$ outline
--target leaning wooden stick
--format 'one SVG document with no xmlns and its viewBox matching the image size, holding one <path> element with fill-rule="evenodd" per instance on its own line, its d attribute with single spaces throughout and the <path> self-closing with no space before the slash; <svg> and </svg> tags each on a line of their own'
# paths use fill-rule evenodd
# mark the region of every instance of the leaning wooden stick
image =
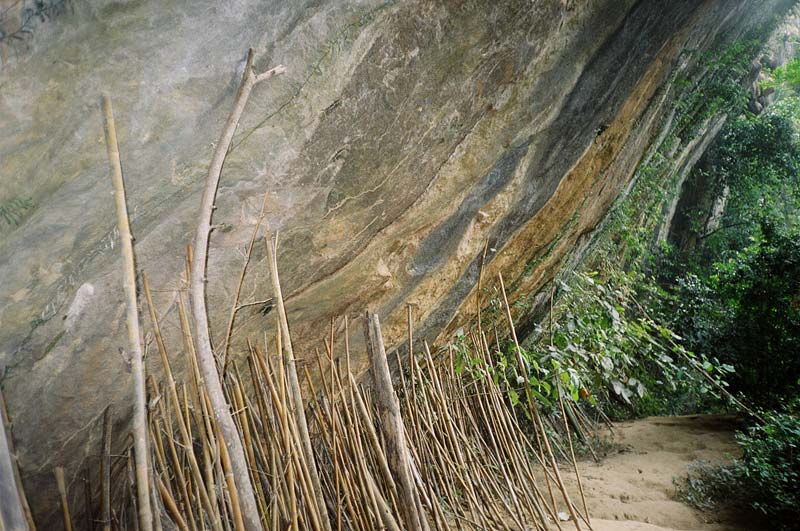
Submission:
<svg viewBox="0 0 800 531">
<path fill-rule="evenodd" d="M 101 510 L 103 531 L 111 531 L 111 495 L 111 412 L 110 405 L 104 410 L 103 431 L 103 441 L 101 461 L 101 476 L 102 480 L 101 493 Z"/>
<path fill-rule="evenodd" d="M 126 299 L 128 339 L 134 387 L 134 412 L 133 425 L 136 479 L 140 527 L 140 531 L 152 531 L 152 518 L 149 482 L 149 462 L 145 379 L 138 311 L 134 255 L 127 208 L 121 164 L 111 101 L 110 96 L 104 96 L 103 107 L 105 117 L 107 149 L 109 158 L 117 212 L 117 218 L 122 250 Z"/>
<path fill-rule="evenodd" d="M 57 466 L 54 470 L 54 474 L 56 479 L 58 492 L 59 492 L 64 526 L 65 531 L 73 531 L 71 514 L 70 514 L 68 501 L 66 484 L 63 467 Z"/>
<path fill-rule="evenodd" d="M 402 509 L 405 523 L 408 529 L 425 530 L 429 529 L 425 516 L 419 512 L 420 502 L 412 479 L 404 426 L 400 411 L 399 402 L 394 390 L 384 346 L 378 316 L 374 314 L 368 314 L 365 333 L 368 352 L 371 360 L 376 399 L 381 418 L 381 427 L 384 433 L 388 463 L 395 478 L 400 497 L 400 505 Z"/>
<path fill-rule="evenodd" d="M 287 376 L 295 421 L 298 427 L 306 461 L 309 466 L 309 472 L 317 504 L 321 513 L 321 522 L 325 531 L 331 531 L 331 526 L 324 499 L 322 488 L 310 439 L 299 382 L 288 324 L 288 320 L 284 304 L 277 267 L 277 256 L 276 241 L 267 235 L 267 257 L 273 289 L 273 296 L 276 303 L 280 332 L 283 338 L 284 362 L 287 368 Z"/>
<path fill-rule="evenodd" d="M 258 531 L 262 529 L 254 493 L 241 440 L 224 392 L 214 353 L 211 344 L 206 303 L 206 267 L 212 215 L 223 164 L 246 103 L 256 83 L 286 71 L 282 65 L 258 75 L 253 71 L 254 51 L 249 49 L 242 81 L 235 99 L 234 107 L 225 125 L 208 169 L 194 244 L 194 256 L 192 260 L 190 286 L 192 311 L 195 321 L 198 364 L 220 432 L 228 451 L 235 483 L 238 491 L 244 523 L 248 531 Z"/>
<path fill-rule="evenodd" d="M 549 458 L 553 473 L 556 483 L 566 502 L 567 508 L 577 530 L 582 531 L 578 518 L 577 513 L 561 477 L 556 459 L 553 453 L 540 415 L 534 398 L 532 394 L 530 385 L 526 384 L 525 389 L 527 401 L 531 412 L 531 417 L 539 429 L 542 439 L 543 445 Z M 514 344 L 519 371 L 525 382 L 529 380 L 526 366 L 521 353 L 522 352 L 517 337 L 509 305 L 502 273 L 498 273 L 498 277 L 506 316 Z"/>
<path fill-rule="evenodd" d="M 0 529 L 32 529 L 26 518 L 26 504 L 24 492 L 18 478 L 18 473 L 10 429 L 6 428 L 5 410 L 1 390 L 0 392 Z"/>
</svg>

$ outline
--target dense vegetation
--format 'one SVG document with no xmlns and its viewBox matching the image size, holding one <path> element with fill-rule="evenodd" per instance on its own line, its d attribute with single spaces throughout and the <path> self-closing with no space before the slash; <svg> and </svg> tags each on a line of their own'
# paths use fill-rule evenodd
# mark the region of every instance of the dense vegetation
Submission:
<svg viewBox="0 0 800 531">
<path fill-rule="evenodd" d="M 682 493 L 694 502 L 744 501 L 770 517 L 775 528 L 795 529 L 800 516 L 797 485 L 800 480 L 800 420 L 796 397 L 800 396 L 800 143 L 798 136 L 800 100 L 790 92 L 761 115 L 743 115 L 732 120 L 698 171 L 702 182 L 717 197 L 726 197 L 722 210 L 714 220 L 704 216 L 701 208 L 689 209 L 683 215 L 694 222 L 681 247 L 666 250 L 656 268 L 663 288 L 662 317 L 672 327 L 683 332 L 685 347 L 702 354 L 713 353 L 735 370 L 727 378 L 731 389 L 749 403 L 764 409 L 754 414 L 749 427 L 737 436 L 743 456 L 729 466 L 704 469 L 687 481 Z"/>
<path fill-rule="evenodd" d="M 750 506 L 769 515 L 773 526 L 791 529 L 800 516 L 796 485 L 800 479 L 800 423 L 797 398 L 800 394 L 800 77 L 800 68 L 792 62 L 763 87 L 775 92 L 775 102 L 759 115 L 747 112 L 748 93 L 742 81 L 756 49 L 740 41 L 705 59 L 707 74 L 698 81 L 676 78 L 673 85 L 678 90 L 674 128 L 642 162 L 630 192 L 618 202 L 596 236 L 590 256 L 575 272 L 565 272 L 553 283 L 549 306 L 520 352 L 528 364 L 528 381 L 516 374 L 515 345 L 509 341 L 502 349 L 506 356 L 497 365 L 493 378 L 504 381 L 522 417 L 528 413 L 527 396 L 557 417 L 560 398 L 615 417 L 738 410 L 747 423 L 738 437 L 743 457 L 726 468 L 706 468 L 689 478 L 683 489 L 685 498 L 704 506 L 718 499 Z M 725 127 L 682 187 L 672 156 L 721 113 L 729 116 Z M 657 238 L 663 214 L 677 193 L 681 198 L 672 231 L 666 240 Z M 495 311 L 501 311 L 500 296 L 494 292 Z M 521 392 L 526 384 L 532 392 Z"/>
<path fill-rule="evenodd" d="M 698 353 L 715 355 L 737 369 L 728 378 L 732 391 L 743 394 L 752 402 L 763 407 L 778 407 L 784 398 L 798 395 L 800 372 L 800 288 L 800 146 L 795 124 L 798 118 L 797 100 L 793 98 L 758 116 L 741 116 L 730 123 L 698 172 L 706 173 L 701 178 L 714 195 L 727 197 L 723 212 L 715 219 L 707 221 L 698 207 L 683 214 L 695 222 L 689 237 L 684 239 L 684 248 L 666 250 L 656 269 L 659 284 L 665 286 L 661 317 L 674 329 L 682 332 L 685 347 Z"/>
</svg>

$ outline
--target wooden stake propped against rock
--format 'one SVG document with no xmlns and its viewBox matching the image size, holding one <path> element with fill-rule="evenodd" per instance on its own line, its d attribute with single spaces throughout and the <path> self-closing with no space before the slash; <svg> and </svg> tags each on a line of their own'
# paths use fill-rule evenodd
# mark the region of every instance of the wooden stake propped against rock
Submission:
<svg viewBox="0 0 800 531">
<path fill-rule="evenodd" d="M 58 466 L 54 468 L 54 473 L 60 498 L 64 527 L 65 531 L 72 531 L 73 529 L 71 516 L 68 502 L 66 482 L 63 467 Z"/>
<path fill-rule="evenodd" d="M 134 405 L 133 434 L 139 523 L 141 531 L 151 531 L 153 522 L 150 497 L 148 433 L 145 375 L 138 310 L 133 239 L 130 229 L 123 178 L 111 99 L 106 95 L 103 99 L 103 109 L 105 118 L 107 149 L 111 170 L 123 259 L 128 339 L 134 388 Z"/>
<path fill-rule="evenodd" d="M 0 389 L 0 529 L 25 529 L 36 530 L 33 522 L 19 475 L 18 469 L 11 436 L 10 423 L 6 415 L 4 402 L 2 396 L 2 392 Z"/>
<path fill-rule="evenodd" d="M 255 496 L 240 436 L 224 392 L 216 359 L 211 344 L 206 303 L 206 268 L 212 215 L 223 164 L 238 124 L 250 95 L 256 84 L 286 71 L 282 65 L 257 75 L 253 70 L 254 50 L 249 49 L 241 83 L 234 102 L 234 108 L 229 116 L 218 142 L 208 170 L 194 242 L 194 255 L 191 265 L 190 287 L 192 312 L 195 322 L 198 366 L 204 382 L 213 413 L 226 448 L 239 498 L 245 528 L 249 531 L 260 531 L 262 527 L 259 517 Z"/>
<path fill-rule="evenodd" d="M 406 444 L 405 428 L 401 414 L 399 401 L 395 392 L 389 369 L 378 316 L 368 313 L 365 328 L 365 337 L 372 368 L 375 396 L 381 420 L 381 428 L 384 433 L 388 464 L 394 476 L 401 500 L 401 506 L 407 529 L 428 531 L 429 527 L 421 508 L 421 503 L 411 475 L 410 458 Z"/>
</svg>

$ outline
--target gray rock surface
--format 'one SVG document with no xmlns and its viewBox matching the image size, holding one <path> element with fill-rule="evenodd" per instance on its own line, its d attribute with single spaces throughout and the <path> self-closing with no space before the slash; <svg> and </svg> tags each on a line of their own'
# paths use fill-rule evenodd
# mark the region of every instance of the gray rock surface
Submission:
<svg viewBox="0 0 800 531">
<path fill-rule="evenodd" d="M 488 240 L 487 279 L 502 270 L 515 298 L 533 293 L 549 279 L 580 236 L 595 227 L 632 174 L 641 155 L 659 131 L 670 100 L 667 82 L 676 70 L 689 68 L 692 50 L 731 40 L 792 4 L 786 0 L 630 0 L 457 2 L 350 0 L 118 1 L 72 0 L 69 12 L 37 25 L 32 38 L 17 44 L 0 73 L 0 206 L 21 197 L 31 201 L 16 225 L 0 222 L 0 369 L 29 496 L 40 521 L 53 522 L 52 466 L 64 464 L 74 482 L 81 467 L 95 462 L 102 409 L 110 403 L 120 415 L 115 444 L 124 443 L 131 380 L 119 348 L 125 346 L 121 269 L 99 102 L 103 91 L 113 96 L 139 268 L 148 273 L 165 327 L 174 334 L 186 247 L 191 241 L 205 169 L 234 96 L 248 46 L 257 49 L 259 70 L 282 62 L 289 73 L 256 87 L 223 170 L 208 268 L 212 329 L 220 343 L 246 247 L 265 196 L 269 226 L 281 234 L 279 261 L 297 348 L 301 353 L 320 343 L 332 316 L 359 316 L 367 306 L 381 314 L 389 345 L 402 341 L 406 303 L 414 304 L 419 336 L 434 340 L 471 318 L 483 246 Z M 243 303 L 270 297 L 262 245 L 255 252 L 242 294 Z M 255 306 L 240 313 L 236 337 L 259 336 L 274 323 Z"/>
</svg>

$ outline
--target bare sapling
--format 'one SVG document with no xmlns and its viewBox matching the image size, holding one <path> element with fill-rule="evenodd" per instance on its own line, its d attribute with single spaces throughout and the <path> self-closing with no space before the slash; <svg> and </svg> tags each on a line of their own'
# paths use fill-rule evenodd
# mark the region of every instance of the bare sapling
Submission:
<svg viewBox="0 0 800 531">
<path fill-rule="evenodd" d="M 238 491 L 244 525 L 248 531 L 258 531 L 262 529 L 253 488 L 240 436 L 225 395 L 214 352 L 211 343 L 206 302 L 206 270 L 212 215 L 222 169 L 228 150 L 249 97 L 256 84 L 271 77 L 285 72 L 284 66 L 278 66 L 261 74 L 256 74 L 253 69 L 254 52 L 251 48 L 248 53 L 242 80 L 234 102 L 234 107 L 225 124 L 208 169 L 194 242 L 194 254 L 191 264 L 190 287 L 192 312 L 195 321 L 197 357 L 199 368 L 218 427 L 229 457 L 234 481 Z"/>
</svg>

